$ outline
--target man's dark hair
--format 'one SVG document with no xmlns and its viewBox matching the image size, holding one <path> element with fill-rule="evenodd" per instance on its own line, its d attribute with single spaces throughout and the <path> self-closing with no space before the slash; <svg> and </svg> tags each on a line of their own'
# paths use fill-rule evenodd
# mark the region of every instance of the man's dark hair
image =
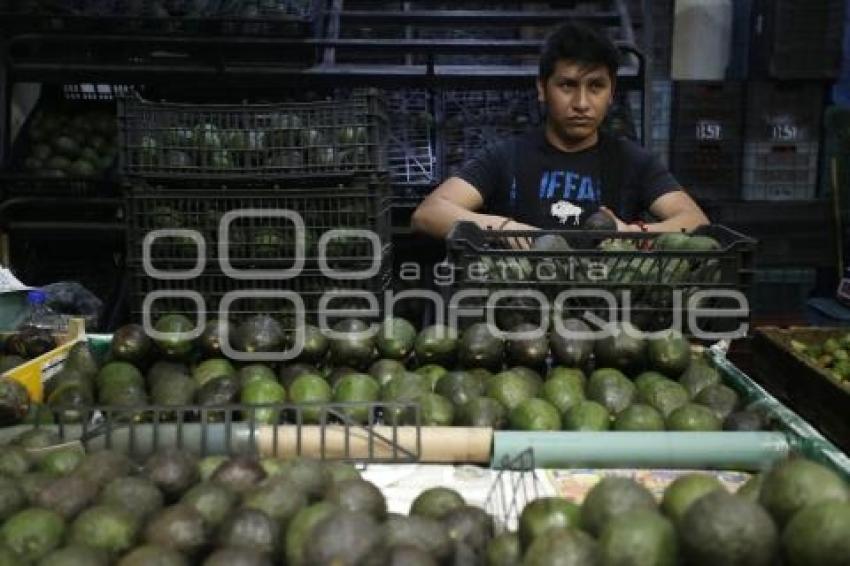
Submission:
<svg viewBox="0 0 850 566">
<path fill-rule="evenodd" d="M 569 60 L 583 65 L 600 66 L 606 67 L 612 79 L 616 78 L 620 58 L 618 49 L 605 33 L 586 25 L 575 22 L 569 21 L 552 31 L 546 39 L 541 54 L 539 66 L 539 78 L 545 82 L 553 73 L 558 60 Z"/>
</svg>

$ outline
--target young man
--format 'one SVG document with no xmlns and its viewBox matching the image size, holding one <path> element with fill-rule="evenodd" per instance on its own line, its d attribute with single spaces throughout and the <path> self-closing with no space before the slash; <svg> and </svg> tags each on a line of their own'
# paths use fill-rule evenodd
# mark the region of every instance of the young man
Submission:
<svg viewBox="0 0 850 566">
<path fill-rule="evenodd" d="M 539 101 L 546 105 L 545 125 L 526 134 L 488 146 L 434 190 L 415 211 L 412 220 L 414 229 L 443 239 L 458 220 L 474 221 L 482 227 L 507 230 L 575 228 L 599 209 L 613 218 L 619 231 L 663 231 L 690 230 L 708 222 L 706 216 L 661 163 L 645 149 L 630 141 L 601 133 L 599 129 L 613 100 L 619 57 L 618 49 L 604 34 L 579 24 L 567 23 L 554 31 L 547 40 L 541 56 L 537 88 Z M 636 222 L 645 209 L 660 222 L 644 225 Z"/>
</svg>

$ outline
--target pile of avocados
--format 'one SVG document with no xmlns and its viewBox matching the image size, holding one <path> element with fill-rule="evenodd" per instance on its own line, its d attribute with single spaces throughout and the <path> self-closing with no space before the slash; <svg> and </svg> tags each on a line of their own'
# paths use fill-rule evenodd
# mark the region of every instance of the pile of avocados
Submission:
<svg viewBox="0 0 850 566">
<path fill-rule="evenodd" d="M 850 553 L 850 486 L 829 468 L 805 458 L 782 460 L 732 493 L 712 474 L 683 473 L 657 497 L 640 483 L 618 474 L 607 475 L 592 487 L 581 504 L 562 497 L 540 497 L 520 505 L 516 531 L 509 530 L 509 516 L 494 516 L 466 502 L 458 492 L 443 486 L 424 490 L 412 501 L 407 514 L 392 513 L 381 490 L 363 478 L 352 464 L 295 457 L 285 460 L 248 455 L 210 456 L 200 459 L 185 450 L 161 448 L 140 464 L 113 450 L 89 452 L 60 442 L 54 431 L 36 427 L 22 433 L 0 451 L 0 566 L 100 566 L 266 565 L 311 566 L 600 566 L 631 565 L 664 566 L 844 566 Z"/>
<path fill-rule="evenodd" d="M 195 341 L 184 338 L 194 324 L 181 314 L 163 315 L 155 324 L 161 339 L 151 340 L 139 325 L 126 325 L 115 332 L 107 359 L 101 361 L 85 342 L 74 346 L 63 369 L 45 385 L 46 404 L 64 421 L 79 420 L 93 404 L 131 409 L 151 404 L 178 409 L 242 404 L 241 417 L 261 423 L 338 421 L 433 426 L 479 426 L 513 430 L 638 431 L 677 431 L 760 430 L 771 426 L 767 414 L 745 407 L 738 393 L 723 382 L 721 374 L 703 356 L 694 354 L 687 339 L 673 331 L 649 341 L 634 335 L 634 327 L 615 326 L 606 338 L 591 340 L 555 333 L 534 339 L 503 341 L 485 323 L 474 323 L 460 333 L 437 324 L 418 330 L 404 318 L 387 318 L 371 332 L 365 321 L 345 318 L 324 332 L 309 324 L 303 328 L 303 346 L 296 360 L 282 364 L 236 362 L 223 353 L 222 344 L 226 339 L 237 352 L 281 352 L 293 346 L 294 335 L 270 315 L 254 315 L 237 324 L 212 319 Z M 301 406 L 301 416 L 259 405 L 285 403 Z M 585 322 L 571 318 L 564 323 L 570 332 L 592 332 Z M 334 403 L 360 403 L 356 406 L 328 406 Z M 379 404 L 372 410 L 360 405 Z"/>
<path fill-rule="evenodd" d="M 59 109 L 47 109 L 39 110 L 34 114 L 27 131 L 28 142 L 22 164 L 24 169 L 36 175 L 53 178 L 89 178 L 102 177 L 111 167 L 115 160 L 117 140 L 115 110 L 99 109 L 84 112 Z"/>
<path fill-rule="evenodd" d="M 617 229 L 613 220 L 605 213 L 597 212 L 588 217 L 574 234 L 567 232 L 545 234 L 522 243 L 506 234 L 504 238 L 491 236 L 487 243 L 494 251 L 471 256 L 465 274 L 471 283 L 499 287 L 539 289 L 551 299 L 560 292 L 572 288 L 606 289 L 615 295 L 618 305 L 623 305 L 628 291 L 633 323 L 643 330 L 658 330 L 671 326 L 675 290 L 682 292 L 682 305 L 687 306 L 692 293 L 722 282 L 721 261 L 713 255 L 724 248 L 714 237 L 705 234 L 663 233 L 646 238 L 631 237 L 626 233 L 613 234 Z M 508 327 L 519 322 L 536 323 L 539 319 L 539 303 L 527 298 L 513 297 L 499 303 L 497 314 L 499 324 Z M 566 301 L 564 308 L 605 312 L 608 303 L 588 298 L 571 298 Z M 517 254 L 504 254 L 505 249 L 517 249 Z M 703 299 L 699 305 L 707 306 L 707 299 Z M 592 235 L 588 231 L 600 233 Z"/>
<path fill-rule="evenodd" d="M 808 342 L 797 339 L 789 340 L 789 346 L 791 350 L 819 368 L 837 383 L 846 388 L 850 388 L 850 333 L 845 333 L 839 336 L 832 336 L 821 342 Z"/>
</svg>

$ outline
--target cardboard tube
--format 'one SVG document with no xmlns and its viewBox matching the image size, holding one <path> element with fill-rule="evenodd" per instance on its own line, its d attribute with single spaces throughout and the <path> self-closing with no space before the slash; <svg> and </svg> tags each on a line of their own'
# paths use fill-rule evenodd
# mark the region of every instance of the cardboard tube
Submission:
<svg viewBox="0 0 850 566">
<path fill-rule="evenodd" d="M 293 425 L 260 426 L 255 433 L 256 446 L 261 455 L 286 458 L 298 455 L 317 458 L 336 459 L 356 459 L 410 461 L 434 463 L 490 463 L 493 429 L 480 427 L 420 427 L 417 435 L 417 427 L 405 426 L 394 427 L 377 425 L 370 428 L 329 425 L 324 427 L 309 425 L 299 428 Z"/>
</svg>

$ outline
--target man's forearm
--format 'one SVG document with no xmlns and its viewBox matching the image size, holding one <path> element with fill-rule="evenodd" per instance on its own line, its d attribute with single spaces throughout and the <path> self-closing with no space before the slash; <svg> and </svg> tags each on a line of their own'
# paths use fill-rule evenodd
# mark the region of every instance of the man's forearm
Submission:
<svg viewBox="0 0 850 566">
<path fill-rule="evenodd" d="M 672 216 L 661 222 L 646 225 L 647 230 L 651 232 L 674 232 L 683 230 L 691 231 L 702 225 L 709 224 L 709 220 L 700 210 L 695 211 L 685 211 Z"/>
<path fill-rule="evenodd" d="M 498 228 L 507 218 L 499 216 L 477 213 L 466 209 L 443 199 L 436 199 L 432 201 L 426 201 L 414 212 L 411 223 L 414 230 L 425 233 L 437 238 L 445 238 L 455 223 L 459 221 L 473 221 L 483 228 Z"/>
</svg>

